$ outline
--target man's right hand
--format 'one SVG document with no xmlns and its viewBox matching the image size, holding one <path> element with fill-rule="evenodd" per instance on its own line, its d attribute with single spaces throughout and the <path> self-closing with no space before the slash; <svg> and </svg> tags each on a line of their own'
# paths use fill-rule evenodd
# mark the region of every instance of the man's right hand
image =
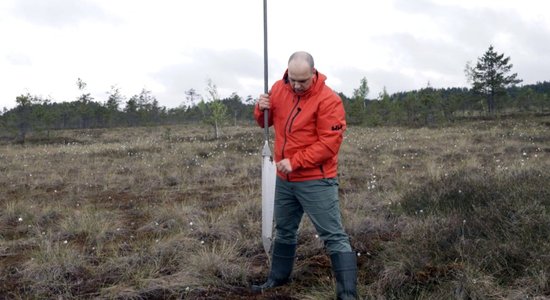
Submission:
<svg viewBox="0 0 550 300">
<path fill-rule="evenodd" d="M 260 110 L 270 109 L 270 102 L 269 95 L 267 94 L 260 94 L 258 101 L 258 103 L 257 101 Z"/>
</svg>

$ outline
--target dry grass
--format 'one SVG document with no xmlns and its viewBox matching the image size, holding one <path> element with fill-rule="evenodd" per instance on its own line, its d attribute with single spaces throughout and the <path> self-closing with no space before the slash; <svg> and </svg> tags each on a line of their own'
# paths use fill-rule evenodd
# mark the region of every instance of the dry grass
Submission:
<svg viewBox="0 0 550 300">
<path fill-rule="evenodd" d="M 25 145 L 0 145 L 0 298 L 15 299 L 75 298 L 136 299 L 331 299 L 334 290 L 329 261 L 310 222 L 306 219 L 301 226 L 297 261 L 292 284 L 256 297 L 248 292 L 248 284 L 263 281 L 269 268 L 260 239 L 260 151 L 263 131 L 254 127 L 224 128 L 225 137 L 212 141 L 209 128 L 185 127 L 82 130 L 55 132 L 51 142 L 39 141 Z M 550 132 L 547 119 L 482 121 L 439 129 L 375 128 L 349 128 L 341 151 L 340 166 L 340 195 L 344 222 L 354 247 L 359 253 L 359 288 L 361 295 L 381 299 L 464 299 L 550 297 L 550 166 Z"/>
</svg>

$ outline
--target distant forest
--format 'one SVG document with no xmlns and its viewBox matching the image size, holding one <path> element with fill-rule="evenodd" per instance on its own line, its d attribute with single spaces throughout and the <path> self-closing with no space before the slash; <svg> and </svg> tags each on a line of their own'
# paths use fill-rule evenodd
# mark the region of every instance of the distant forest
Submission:
<svg viewBox="0 0 550 300">
<path fill-rule="evenodd" d="M 0 116 L 0 126 L 3 138 L 12 137 L 23 141 L 27 133 L 49 135 L 50 130 L 167 125 L 218 121 L 220 126 L 254 123 L 252 115 L 254 100 L 249 96 L 246 100 L 235 94 L 227 98 L 203 100 L 196 104 L 167 109 L 160 104 L 150 91 L 144 90 L 139 94 L 133 96 L 121 106 L 122 96 L 116 91 L 104 102 L 94 101 L 89 94 L 84 94 L 75 101 L 57 103 L 28 94 L 16 97 L 17 106 L 10 110 L 4 109 Z M 423 89 L 392 94 L 383 92 L 374 99 L 364 98 L 365 90 L 357 89 L 352 97 L 339 93 L 344 103 L 349 125 L 376 126 L 392 125 L 397 126 L 438 126 L 473 117 L 500 116 L 515 113 L 550 113 L 550 82 L 545 81 L 537 84 L 509 87 L 506 92 L 496 98 L 495 112 L 489 113 L 485 97 L 467 88 L 454 88 L 436 89 L 429 86 Z M 215 116 L 214 102 L 223 109 Z M 201 96 L 190 90 L 191 99 Z"/>
</svg>

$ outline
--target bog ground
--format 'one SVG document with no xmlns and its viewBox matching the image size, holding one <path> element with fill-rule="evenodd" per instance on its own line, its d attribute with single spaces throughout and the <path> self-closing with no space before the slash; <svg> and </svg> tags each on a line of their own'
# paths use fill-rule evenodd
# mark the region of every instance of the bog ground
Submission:
<svg viewBox="0 0 550 300">
<path fill-rule="evenodd" d="M 291 284 L 262 295 L 249 295 L 248 284 L 262 281 L 268 273 L 267 259 L 261 244 L 261 199 L 260 186 L 262 130 L 253 126 L 223 127 L 221 139 L 215 140 L 210 128 L 198 126 L 163 127 L 57 131 L 48 139 L 32 138 L 23 146 L 4 141 L 0 149 L 0 299 L 329 299 L 334 289 L 329 260 L 309 221 L 305 219 L 301 226 L 297 261 Z M 467 122 L 439 129 L 377 128 L 349 127 L 340 154 L 340 198 L 344 223 L 359 257 L 359 290 L 362 297 L 382 299 L 517 299 L 550 298 L 550 117 Z"/>
</svg>

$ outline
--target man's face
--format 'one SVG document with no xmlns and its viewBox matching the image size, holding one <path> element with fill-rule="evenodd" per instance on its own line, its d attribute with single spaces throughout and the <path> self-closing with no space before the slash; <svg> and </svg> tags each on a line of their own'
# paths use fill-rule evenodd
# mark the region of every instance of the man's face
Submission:
<svg viewBox="0 0 550 300">
<path fill-rule="evenodd" d="M 300 93 L 305 91 L 311 86 L 313 77 L 313 71 L 311 67 L 307 63 L 303 61 L 294 61 L 289 63 L 288 70 L 288 79 L 291 86 L 296 93 Z"/>
</svg>

